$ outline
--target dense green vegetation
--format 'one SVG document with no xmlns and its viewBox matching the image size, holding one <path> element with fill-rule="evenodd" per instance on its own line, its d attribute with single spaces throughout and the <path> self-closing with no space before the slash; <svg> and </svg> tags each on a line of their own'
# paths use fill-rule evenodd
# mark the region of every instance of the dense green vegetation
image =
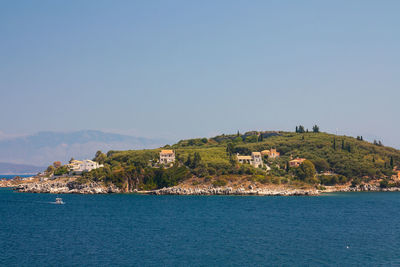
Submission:
<svg viewBox="0 0 400 267">
<path fill-rule="evenodd" d="M 161 149 L 121 151 L 110 151 L 106 154 L 97 151 L 94 160 L 105 165 L 105 167 L 84 174 L 81 181 L 91 180 L 114 184 L 120 187 L 144 189 L 153 189 L 171 186 L 191 177 L 208 178 L 215 177 L 213 184 L 224 184 L 224 179 L 216 178 L 225 175 L 247 175 L 259 177 L 255 180 L 265 183 L 272 181 L 276 183 L 286 183 L 292 181 L 301 181 L 305 183 L 326 185 L 343 184 L 351 181 L 355 184 L 365 181 L 382 178 L 387 179 L 391 177 L 393 167 L 400 162 L 400 152 L 395 149 L 383 146 L 381 142 L 371 143 L 364 141 L 362 137 L 357 138 L 321 133 L 317 124 L 309 131 L 300 125 L 296 127 L 296 132 L 249 132 L 244 134 L 222 135 L 208 139 L 203 138 L 183 140 L 172 146 L 165 146 L 164 149 L 173 149 L 176 153 L 176 161 L 172 168 L 157 165 L 158 156 Z M 254 151 L 261 151 L 275 147 L 281 154 L 281 158 L 273 159 L 264 158 L 265 162 L 272 168 L 268 173 L 265 169 L 256 169 L 247 164 L 239 164 L 236 160 L 236 154 L 249 155 Z M 288 161 L 296 157 L 300 157 L 308 159 L 298 168 L 289 168 Z M 330 174 L 321 174 L 329 170 Z"/>
</svg>

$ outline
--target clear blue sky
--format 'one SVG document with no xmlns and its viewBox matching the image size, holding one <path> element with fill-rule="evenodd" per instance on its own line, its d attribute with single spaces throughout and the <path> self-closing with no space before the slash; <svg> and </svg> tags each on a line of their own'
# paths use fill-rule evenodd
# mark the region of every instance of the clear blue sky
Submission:
<svg viewBox="0 0 400 267">
<path fill-rule="evenodd" d="M 0 1 L 0 132 L 11 134 L 30 133 L 43 130 L 68 131 L 83 129 L 97 129 L 124 132 L 140 135 L 181 138 L 249 130 L 293 130 L 298 123 L 310 128 L 315 122 L 325 131 L 351 135 L 361 135 L 380 138 L 386 144 L 400 147 L 400 15 L 400 1 L 167 1 L 4 1 Z"/>
</svg>

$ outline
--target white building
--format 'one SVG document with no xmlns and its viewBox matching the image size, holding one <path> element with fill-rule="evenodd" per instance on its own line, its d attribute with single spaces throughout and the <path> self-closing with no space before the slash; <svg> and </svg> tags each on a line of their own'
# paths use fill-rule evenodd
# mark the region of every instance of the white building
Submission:
<svg viewBox="0 0 400 267">
<path fill-rule="evenodd" d="M 84 172 L 88 172 L 94 169 L 104 167 L 104 165 L 98 163 L 91 160 L 85 160 L 81 161 L 77 160 L 72 160 L 68 165 L 68 166 L 70 169 L 70 174 L 80 174 Z"/>
<path fill-rule="evenodd" d="M 160 153 L 160 157 L 159 162 L 160 164 L 164 164 L 166 165 L 175 162 L 175 152 L 172 150 L 163 150 Z"/>
<path fill-rule="evenodd" d="M 260 167 L 264 167 L 263 166 L 262 156 L 260 152 L 252 152 L 251 156 L 239 156 L 241 155 L 237 154 L 237 159 L 239 163 L 244 164 L 246 163 L 251 165 L 256 168 Z"/>
</svg>

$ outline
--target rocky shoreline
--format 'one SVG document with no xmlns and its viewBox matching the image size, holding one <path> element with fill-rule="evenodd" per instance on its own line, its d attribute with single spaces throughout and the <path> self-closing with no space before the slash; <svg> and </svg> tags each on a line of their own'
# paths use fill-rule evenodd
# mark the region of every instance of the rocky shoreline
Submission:
<svg viewBox="0 0 400 267">
<path fill-rule="evenodd" d="M 51 182 L 31 183 L 27 183 L 18 185 L 13 188 L 18 192 L 39 193 L 64 194 L 100 194 L 119 193 L 123 193 L 122 190 L 113 185 L 107 186 L 102 185 L 98 183 L 93 182 L 85 184 L 82 184 L 75 181 L 70 181 L 68 182 Z"/>
<path fill-rule="evenodd" d="M 319 195 L 318 190 L 312 189 L 276 189 L 258 188 L 254 188 L 246 189 L 242 187 L 238 188 L 226 187 L 212 187 L 212 186 L 205 188 L 184 188 L 177 186 L 173 187 L 165 188 L 148 192 L 149 194 L 158 195 L 248 195 L 271 196 L 310 196 Z"/>
<path fill-rule="evenodd" d="M 400 191 L 400 187 L 382 188 L 376 185 L 366 184 L 358 185 L 354 187 L 347 186 L 337 187 L 335 186 L 327 187 L 323 190 L 313 188 L 303 189 L 298 188 L 278 187 L 273 188 L 252 186 L 235 188 L 227 186 L 220 187 L 206 186 L 195 186 L 189 187 L 180 185 L 172 187 L 148 191 L 140 191 L 136 190 L 130 191 L 125 191 L 113 185 L 107 186 L 94 182 L 83 184 L 73 181 L 53 181 L 49 182 L 38 182 L 24 183 L 17 185 L 11 186 L 16 192 L 39 193 L 64 194 L 99 194 L 122 193 L 133 193 L 153 195 L 234 195 L 243 196 L 247 195 L 268 196 L 317 196 L 325 193 L 344 192 L 389 192 Z"/>
</svg>

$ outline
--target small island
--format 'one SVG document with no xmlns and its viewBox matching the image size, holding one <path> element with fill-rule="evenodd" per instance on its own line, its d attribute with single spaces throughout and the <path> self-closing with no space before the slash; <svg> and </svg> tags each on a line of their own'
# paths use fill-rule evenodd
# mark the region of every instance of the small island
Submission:
<svg viewBox="0 0 400 267">
<path fill-rule="evenodd" d="M 156 149 L 102 152 L 98 151 L 93 159 L 80 161 L 71 158 L 69 164 L 63 165 L 58 161 L 48 167 L 46 171 L 33 177 L 0 181 L 1 187 L 12 187 L 18 192 L 55 193 L 102 194 L 111 193 L 134 193 L 164 195 L 316 195 L 326 192 L 375 191 L 400 191 L 400 151 L 383 145 L 380 141 L 366 142 L 361 135 L 357 137 L 341 136 L 320 132 L 317 125 L 313 126 L 311 131 L 299 125 L 294 132 L 272 131 L 253 131 L 228 135 L 224 134 L 210 138 L 201 138 L 182 140 L 175 144 Z"/>
</svg>

